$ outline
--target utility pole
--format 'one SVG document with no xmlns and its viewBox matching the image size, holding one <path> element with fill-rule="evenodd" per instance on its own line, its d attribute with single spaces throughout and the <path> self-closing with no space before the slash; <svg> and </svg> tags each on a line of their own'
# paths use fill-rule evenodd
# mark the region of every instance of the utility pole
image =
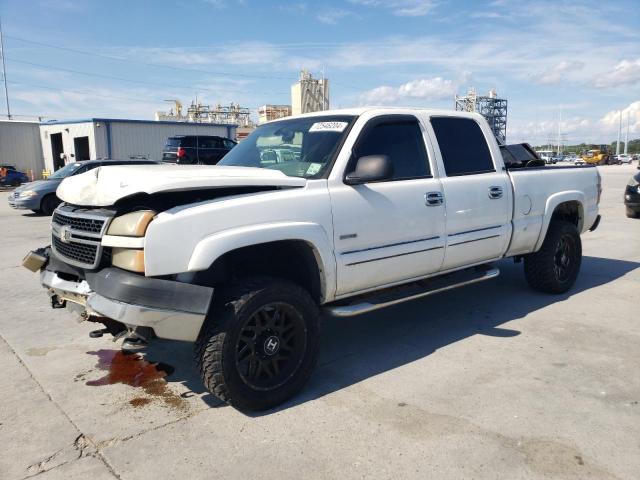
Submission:
<svg viewBox="0 0 640 480">
<path fill-rule="evenodd" d="M 562 110 L 559 110 L 558 124 L 557 141 L 557 155 L 559 158 L 560 153 L 561 133 L 561 126 Z"/>
<path fill-rule="evenodd" d="M 7 82 L 4 49 L 3 42 L 3 38 L 1 22 L 0 20 L 0 55 L 2 58 L 2 65 L 4 85 L 6 103 L 7 111 L 7 116 L 10 121 L 11 118 L 10 107 L 9 100 Z"/>
<path fill-rule="evenodd" d="M 616 151 L 616 155 L 619 155 L 620 153 L 620 138 L 621 134 L 622 116 L 622 110 L 620 110 L 619 115 L 619 125 L 617 138 Z"/>
<path fill-rule="evenodd" d="M 628 111 L 627 116 L 627 123 L 626 128 L 625 141 L 624 154 L 627 155 L 628 151 L 628 141 L 629 131 L 630 115 L 630 111 Z"/>
</svg>

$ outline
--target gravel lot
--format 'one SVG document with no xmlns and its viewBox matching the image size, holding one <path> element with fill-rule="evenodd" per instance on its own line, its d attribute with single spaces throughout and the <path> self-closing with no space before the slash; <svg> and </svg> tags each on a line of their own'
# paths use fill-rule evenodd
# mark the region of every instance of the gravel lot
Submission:
<svg viewBox="0 0 640 480">
<path fill-rule="evenodd" d="M 278 410 L 250 417 L 225 406 L 204 391 L 191 361 L 191 345 L 159 342 L 147 349 L 146 360 L 169 364 L 155 366 L 136 359 L 141 375 L 108 370 L 123 359 L 116 355 L 119 347 L 107 338 L 91 339 L 87 334 L 97 326 L 78 322 L 65 310 L 52 310 L 36 276 L 19 265 L 27 250 L 48 244 L 48 218 L 9 209 L 5 193 L 0 193 L 0 290 L 2 297 L 0 327 L 0 479 L 20 479 L 36 475 L 43 479 L 269 478 L 274 479 L 378 478 L 491 479 L 637 479 L 640 473 L 640 331 L 638 309 L 640 279 L 640 221 L 625 218 L 622 191 L 636 165 L 600 167 L 603 178 L 602 221 L 597 231 L 583 236 L 584 260 L 578 282 L 569 294 L 555 297 L 534 292 L 526 286 L 521 265 L 503 260 L 499 279 L 349 320 L 327 318 L 319 368 L 303 393 Z"/>
</svg>

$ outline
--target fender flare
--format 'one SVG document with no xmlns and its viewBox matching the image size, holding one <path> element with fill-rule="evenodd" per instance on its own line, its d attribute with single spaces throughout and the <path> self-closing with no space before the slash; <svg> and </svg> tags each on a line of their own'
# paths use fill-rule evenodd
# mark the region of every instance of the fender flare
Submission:
<svg viewBox="0 0 640 480">
<path fill-rule="evenodd" d="M 323 303 L 332 300 L 335 294 L 336 282 L 336 264 L 334 254 L 326 232 L 323 227 L 315 223 L 301 222 L 282 222 L 278 223 L 260 224 L 225 230 L 206 237 L 199 241 L 192 253 L 188 265 L 188 271 L 195 271 L 206 270 L 221 256 L 231 251 L 244 247 L 278 241 L 289 240 L 303 241 L 311 247 L 317 262 L 320 275 L 321 297 Z"/>
<path fill-rule="evenodd" d="M 540 233 L 534 249 L 533 251 L 538 251 L 541 247 L 546 235 L 553 214 L 558 205 L 567 202 L 574 201 L 578 202 L 579 208 L 579 216 L 578 231 L 582 233 L 584 218 L 584 207 L 586 200 L 585 193 L 575 190 L 571 190 L 558 193 L 551 195 L 546 202 L 542 225 Z"/>
</svg>

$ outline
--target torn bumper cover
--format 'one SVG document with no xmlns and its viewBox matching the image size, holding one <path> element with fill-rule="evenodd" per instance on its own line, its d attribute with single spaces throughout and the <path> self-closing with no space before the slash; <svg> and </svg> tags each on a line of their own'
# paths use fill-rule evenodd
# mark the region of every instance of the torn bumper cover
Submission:
<svg viewBox="0 0 640 480">
<path fill-rule="evenodd" d="M 64 272 L 57 272 L 53 260 L 41 272 L 41 284 L 48 289 L 51 296 L 55 296 L 61 301 L 66 301 L 68 308 L 90 316 L 104 316 L 119 322 L 131 329 L 138 327 L 148 327 L 153 329 L 157 337 L 161 338 L 186 341 L 195 341 L 208 311 L 213 294 L 212 288 L 168 280 L 144 277 L 115 268 L 106 268 L 96 272 L 86 272 L 84 280 L 77 281 L 68 279 Z"/>
</svg>

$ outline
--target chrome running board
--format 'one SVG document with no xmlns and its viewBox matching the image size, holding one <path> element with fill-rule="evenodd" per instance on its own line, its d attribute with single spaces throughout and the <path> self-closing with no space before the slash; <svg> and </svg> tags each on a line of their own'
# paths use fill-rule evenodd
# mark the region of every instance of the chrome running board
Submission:
<svg viewBox="0 0 640 480">
<path fill-rule="evenodd" d="M 482 265 L 468 270 L 464 270 L 445 275 L 407 284 L 360 296 L 350 299 L 348 304 L 338 302 L 325 307 L 324 311 L 334 316 L 343 317 L 348 317 L 366 313 L 401 303 L 421 298 L 456 288 L 492 279 L 499 275 L 499 269 L 489 265 Z"/>
</svg>

